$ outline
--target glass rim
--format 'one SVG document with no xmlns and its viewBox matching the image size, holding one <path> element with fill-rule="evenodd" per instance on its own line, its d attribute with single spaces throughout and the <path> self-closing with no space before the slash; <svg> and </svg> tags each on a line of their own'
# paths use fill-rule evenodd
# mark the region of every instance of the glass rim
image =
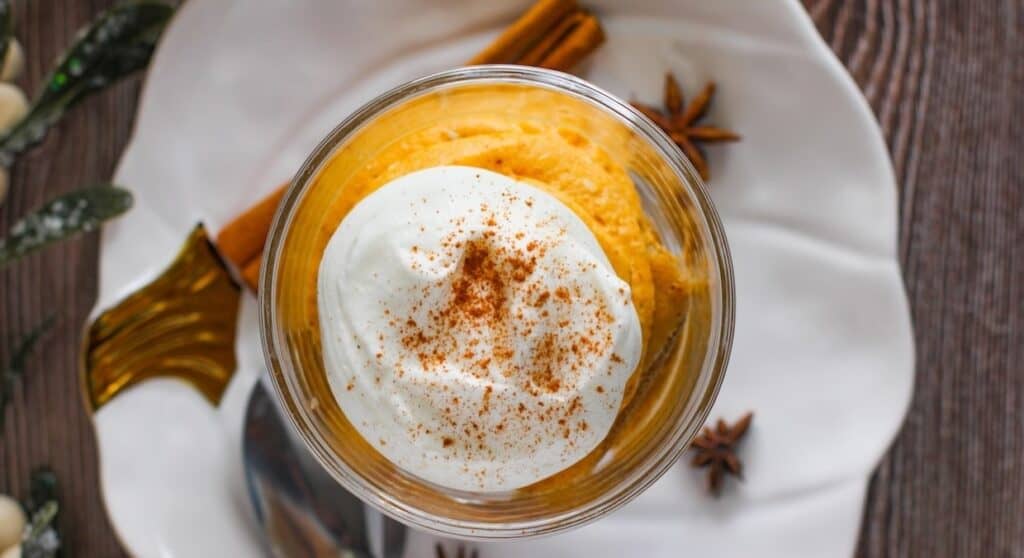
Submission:
<svg viewBox="0 0 1024 558">
<path fill-rule="evenodd" d="M 691 163 L 660 128 L 634 108 L 612 94 L 580 78 L 557 71 L 514 65 L 466 66 L 434 73 L 405 83 L 379 95 L 348 116 L 320 141 L 296 173 L 275 213 L 265 248 L 258 293 L 260 343 L 278 399 L 309 451 L 336 481 L 366 504 L 399 521 L 436 534 L 479 540 L 521 539 L 558 533 L 593 521 L 630 502 L 670 469 L 705 423 L 722 382 L 731 351 L 735 314 L 735 287 L 730 252 L 721 220 L 702 181 Z M 325 162 L 333 155 L 337 146 L 359 131 L 376 116 L 418 96 L 451 86 L 488 82 L 537 86 L 573 96 L 604 110 L 649 143 L 677 177 L 700 212 L 697 226 L 708 235 L 718 291 L 711 296 L 712 315 L 707 352 L 688 405 L 697 405 L 696 412 L 687 419 L 676 422 L 666 444 L 630 472 L 619 485 L 584 505 L 556 516 L 502 524 L 439 517 L 391 497 L 370 484 L 331 451 L 318 430 L 310 411 L 299 403 L 301 393 L 296 378 L 282 371 L 281 356 L 288 358 L 286 342 L 275 333 L 274 301 L 277 293 L 276 269 L 282 246 L 297 204 Z"/>
</svg>

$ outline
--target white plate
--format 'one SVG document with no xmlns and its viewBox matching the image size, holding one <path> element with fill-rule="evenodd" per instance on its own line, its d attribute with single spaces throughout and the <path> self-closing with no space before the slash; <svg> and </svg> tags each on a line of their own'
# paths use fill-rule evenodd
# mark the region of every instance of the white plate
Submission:
<svg viewBox="0 0 1024 558">
<path fill-rule="evenodd" d="M 583 76 L 623 97 L 659 103 L 664 71 L 675 71 L 689 94 L 713 77 L 720 87 L 709 121 L 742 132 L 743 142 L 710 150 L 713 195 L 723 217 L 734 256 L 737 285 L 737 323 L 733 359 L 713 415 L 734 418 L 749 408 L 758 413 L 744 446 L 745 482 L 730 482 L 718 501 L 704 495 L 702 474 L 681 463 L 633 503 L 604 520 L 569 534 L 523 543 L 484 546 L 482 556 L 678 556 L 681 549 L 724 556 L 841 556 L 853 553 L 869 476 L 899 426 L 910 398 L 913 375 L 912 331 L 896 255 L 896 188 L 885 146 L 868 106 L 795 0 L 654 0 L 626 2 L 594 0 L 610 36 Z M 104 231 L 98 309 L 104 309 L 160 272 L 199 219 L 213 230 L 292 174 L 317 141 L 354 108 L 392 85 L 463 62 L 524 7 L 524 3 L 410 0 L 383 2 L 189 0 L 159 46 L 141 103 L 134 140 L 124 155 L 115 180 L 137 192 L 137 208 Z M 257 342 L 253 299 L 246 297 L 238 349 L 241 369 L 216 410 L 188 387 L 171 381 L 150 381 L 123 394 L 96 413 L 104 498 L 115 528 L 130 552 L 142 556 L 190 557 L 259 555 L 258 536 L 243 487 L 239 445 L 241 417 L 248 390 L 263 368 Z M 433 551 L 426 535 L 414 534 L 408 556 L 428 556 Z"/>
</svg>

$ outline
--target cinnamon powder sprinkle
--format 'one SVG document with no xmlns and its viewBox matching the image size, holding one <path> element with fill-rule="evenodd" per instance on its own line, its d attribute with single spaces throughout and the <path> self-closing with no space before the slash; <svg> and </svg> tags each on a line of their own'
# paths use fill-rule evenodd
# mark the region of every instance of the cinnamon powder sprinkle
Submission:
<svg viewBox="0 0 1024 558">
<path fill-rule="evenodd" d="M 567 397 L 577 390 L 577 382 L 592 372 L 596 358 L 606 358 L 614 344 L 613 329 L 614 317 L 604 298 L 592 293 L 584 294 L 576 279 L 581 271 L 577 266 L 547 256 L 552 248 L 565 239 L 566 231 L 537 239 L 538 230 L 514 231 L 503 229 L 512 219 L 485 204 L 470 216 L 452 218 L 453 232 L 443 239 L 438 249 L 416 245 L 409 250 L 418 269 L 441 269 L 444 279 L 416 289 L 408 307 L 384 307 L 393 335 L 378 335 L 378 339 L 398 337 L 403 354 L 385 356 L 400 363 L 415 362 L 427 375 L 422 388 L 438 418 L 437 427 L 430 435 L 422 428 L 410 429 L 410 436 L 429 435 L 448 451 L 446 458 L 463 460 L 492 459 L 505 447 L 527 443 L 539 447 L 558 435 L 572 448 L 578 434 L 588 431 L 588 424 L 578 416 L 584 411 L 581 397 Z M 444 376 L 450 371 L 471 375 L 480 382 L 482 397 L 475 403 L 461 400 Z M 532 205 L 532 198 L 504 201 Z M 525 404 L 519 401 L 524 393 L 533 398 Z M 598 385 L 597 394 L 605 394 L 605 388 Z"/>
</svg>

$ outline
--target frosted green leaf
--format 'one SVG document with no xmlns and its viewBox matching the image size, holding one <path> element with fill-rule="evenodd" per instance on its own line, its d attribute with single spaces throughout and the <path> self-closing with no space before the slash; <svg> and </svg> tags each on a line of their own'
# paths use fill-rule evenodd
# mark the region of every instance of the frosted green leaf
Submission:
<svg viewBox="0 0 1024 558">
<path fill-rule="evenodd" d="M 0 139 L 0 166 L 9 167 L 17 155 L 41 141 L 51 126 L 74 104 L 130 74 L 147 66 L 158 39 L 174 12 L 173 8 L 163 3 L 148 1 L 126 3 L 104 12 L 86 29 L 81 32 L 72 47 L 65 53 L 52 73 L 46 79 L 44 89 L 32 104 L 27 115 Z"/>
<path fill-rule="evenodd" d="M 22 504 L 30 517 L 30 522 L 23 535 L 21 545 L 21 558 L 53 558 L 59 555 L 61 540 L 55 521 L 59 508 L 56 477 L 51 469 L 43 467 L 34 470 L 31 475 L 30 482 L 30 497 Z"/>
<path fill-rule="evenodd" d="M 0 428 L 3 428 L 6 406 L 11 397 L 15 382 L 19 380 L 24 374 L 26 363 L 28 358 L 36 344 L 45 332 L 49 330 L 54 321 L 53 315 L 38 325 L 25 336 L 15 348 L 4 368 L 0 368 Z"/>
<path fill-rule="evenodd" d="M 56 500 L 50 500 L 33 512 L 21 543 L 21 558 L 51 558 L 56 557 L 60 547 L 60 539 L 53 525 L 54 520 L 59 510 L 59 506 Z"/>
<path fill-rule="evenodd" d="M 118 187 L 106 185 L 74 191 L 56 198 L 40 209 L 27 215 L 12 226 L 6 238 L 0 238 L 0 269 L 25 255 L 52 243 L 80 233 L 95 230 L 105 221 L 124 213 L 132 206 L 133 200 L 131 193 Z"/>
</svg>

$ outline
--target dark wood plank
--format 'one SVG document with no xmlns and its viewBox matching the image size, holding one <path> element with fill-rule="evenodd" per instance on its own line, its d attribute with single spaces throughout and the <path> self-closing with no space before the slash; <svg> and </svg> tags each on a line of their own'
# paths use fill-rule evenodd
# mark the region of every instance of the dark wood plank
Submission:
<svg viewBox="0 0 1024 558">
<path fill-rule="evenodd" d="M 77 360 L 82 325 L 96 297 L 97 235 L 90 236 L 50 248 L 0 272 L 0 354 L 8 354 L 11 343 L 51 313 L 59 320 L 29 362 L 26 377 L 16 390 L 0 440 L 0 492 L 24 497 L 30 471 L 39 464 L 52 466 L 61 481 L 62 508 L 59 522 L 67 547 L 78 556 L 116 556 L 124 554 L 108 521 L 100 496 L 95 439 L 79 387 Z M 0 230 L 7 230 L 13 220 L 58 194 L 95 182 L 109 180 L 132 127 L 141 79 L 136 77 L 80 104 L 39 147 L 23 158 L 12 168 L 9 197 L 0 209 Z M 32 97 L 54 61 L 71 41 L 74 33 L 114 0 L 15 0 L 15 34 L 25 47 L 27 70 L 18 82 Z"/>
<path fill-rule="evenodd" d="M 900 185 L 900 255 L 915 324 L 918 359 L 915 396 L 904 428 L 875 475 L 864 513 L 858 556 L 1021 556 L 1024 552 L 1024 292 L 1024 218 L 1024 4 L 1019 0 L 804 0 L 823 35 L 864 90 L 884 130 Z"/>
<path fill-rule="evenodd" d="M 918 367 L 915 396 L 906 425 L 874 477 L 865 511 L 858 556 L 1020 556 L 1024 538 L 1024 265 L 1024 131 L 1024 5 L 1018 0 L 804 0 L 821 33 L 862 87 L 882 125 L 900 184 L 900 255 L 916 328 Z M 87 238 L 50 249 L 0 273 L 0 353 L 6 354 L 13 339 L 53 312 L 61 319 L 30 363 L 28 378 L 17 390 L 0 443 L 0 491 L 23 496 L 29 471 L 38 464 L 51 464 L 62 478 L 65 505 L 61 522 L 68 546 L 81 556 L 114 556 L 121 553 L 100 501 L 94 437 L 79 392 L 76 363 L 80 327 L 95 297 L 96 239 Z M 13 168 L 10 197 L 0 210 L 0 229 L 53 195 L 110 176 L 130 132 L 140 80 L 134 79 L 80 106 L 43 145 Z M 26 46 L 28 65 L 21 84 L 33 92 L 48 66 L 78 28 L 112 0 L 16 0 L 16 33 Z"/>
</svg>

